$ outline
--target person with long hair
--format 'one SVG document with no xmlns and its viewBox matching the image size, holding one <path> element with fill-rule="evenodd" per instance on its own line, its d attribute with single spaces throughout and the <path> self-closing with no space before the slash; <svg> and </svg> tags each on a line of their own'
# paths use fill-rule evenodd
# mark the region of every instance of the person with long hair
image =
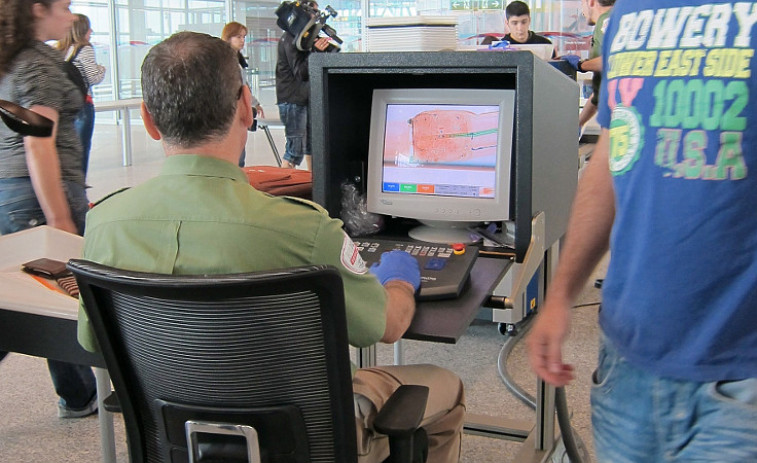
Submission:
<svg viewBox="0 0 757 463">
<path fill-rule="evenodd" d="M 245 70 L 249 65 L 242 53 L 248 31 L 247 27 L 238 22 L 230 22 L 223 27 L 221 39 L 230 44 L 232 48 L 236 51 L 242 77 L 242 81 L 249 86 L 249 82 L 247 82 Z M 252 105 L 255 109 L 257 113 L 256 117 L 263 118 L 265 117 L 263 108 L 259 101 L 252 95 Z M 244 168 L 245 164 L 246 150 L 243 148 L 239 161 L 239 166 Z"/>
<path fill-rule="evenodd" d="M 71 28 L 74 17 L 70 10 L 70 0 L 0 0 L 0 99 L 12 101 L 54 121 L 52 137 L 21 136 L 0 123 L 0 234 L 8 234 L 43 224 L 72 233 L 83 234 L 88 203 L 82 167 L 82 146 L 74 127 L 74 119 L 80 110 L 83 102 L 82 94 L 75 84 L 68 79 L 60 54 L 44 42 L 63 39 Z M 52 380 L 59 397 L 58 417 L 73 418 L 90 415 L 97 410 L 95 380 L 91 368 L 52 360 L 47 360 Z M 0 360 L 7 354 L 0 351 Z"/>
<path fill-rule="evenodd" d="M 57 43 L 56 48 L 62 52 L 66 61 L 72 61 L 88 84 L 88 90 L 83 107 L 75 119 L 75 126 L 83 147 L 83 154 L 82 167 L 86 178 L 91 147 L 95 116 L 95 109 L 93 101 L 92 86 L 101 83 L 105 76 L 106 68 L 96 62 L 94 49 L 90 41 L 92 31 L 89 18 L 82 14 L 75 14 L 74 23 L 69 33 Z"/>
</svg>

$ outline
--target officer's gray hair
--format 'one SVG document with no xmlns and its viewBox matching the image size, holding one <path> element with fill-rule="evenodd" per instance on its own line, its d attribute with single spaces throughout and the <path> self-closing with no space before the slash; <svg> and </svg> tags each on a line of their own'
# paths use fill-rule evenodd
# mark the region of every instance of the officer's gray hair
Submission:
<svg viewBox="0 0 757 463">
<path fill-rule="evenodd" d="M 236 53 L 228 43 L 218 38 L 206 34 L 191 32 L 179 32 L 153 47 L 149 52 L 142 65 L 142 90 L 144 103 L 162 137 L 167 144 L 185 148 L 196 146 L 223 137 L 228 131 L 234 118 L 238 99 L 243 85 Z"/>
</svg>

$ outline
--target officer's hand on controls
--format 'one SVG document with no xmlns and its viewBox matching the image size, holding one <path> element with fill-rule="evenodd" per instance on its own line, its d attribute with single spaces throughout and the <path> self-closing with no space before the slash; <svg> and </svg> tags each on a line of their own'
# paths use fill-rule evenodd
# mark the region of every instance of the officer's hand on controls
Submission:
<svg viewBox="0 0 757 463">
<path fill-rule="evenodd" d="M 417 259 L 406 252 L 398 250 L 393 250 L 382 254 L 379 262 L 373 264 L 370 268 L 370 272 L 376 275 L 382 285 L 393 280 L 400 280 L 411 284 L 416 292 L 420 285 L 420 269 Z"/>
</svg>

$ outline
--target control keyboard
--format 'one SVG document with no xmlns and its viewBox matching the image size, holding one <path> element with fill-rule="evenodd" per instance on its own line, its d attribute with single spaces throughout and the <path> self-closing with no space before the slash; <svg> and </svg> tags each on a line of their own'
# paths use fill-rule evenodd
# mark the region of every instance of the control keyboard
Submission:
<svg viewBox="0 0 757 463">
<path fill-rule="evenodd" d="M 378 238 L 374 237 L 364 237 L 353 240 L 358 248 L 363 259 L 368 267 L 379 261 L 382 253 L 394 250 L 402 250 L 414 256 L 418 260 L 421 273 L 421 284 L 417 296 L 417 300 L 427 300 L 455 298 L 459 296 L 468 280 L 471 269 L 478 255 L 478 247 L 474 246 L 462 245 L 462 250 L 454 250 L 452 245 Z"/>
</svg>

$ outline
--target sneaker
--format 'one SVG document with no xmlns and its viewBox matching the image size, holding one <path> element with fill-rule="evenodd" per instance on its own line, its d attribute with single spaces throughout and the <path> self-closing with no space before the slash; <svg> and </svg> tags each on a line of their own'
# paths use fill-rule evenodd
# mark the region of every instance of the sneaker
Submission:
<svg viewBox="0 0 757 463">
<path fill-rule="evenodd" d="M 97 413 L 98 409 L 97 395 L 95 394 L 88 404 L 84 407 L 79 409 L 70 408 L 58 402 L 58 417 L 63 419 L 80 418 L 88 416 Z"/>
</svg>

